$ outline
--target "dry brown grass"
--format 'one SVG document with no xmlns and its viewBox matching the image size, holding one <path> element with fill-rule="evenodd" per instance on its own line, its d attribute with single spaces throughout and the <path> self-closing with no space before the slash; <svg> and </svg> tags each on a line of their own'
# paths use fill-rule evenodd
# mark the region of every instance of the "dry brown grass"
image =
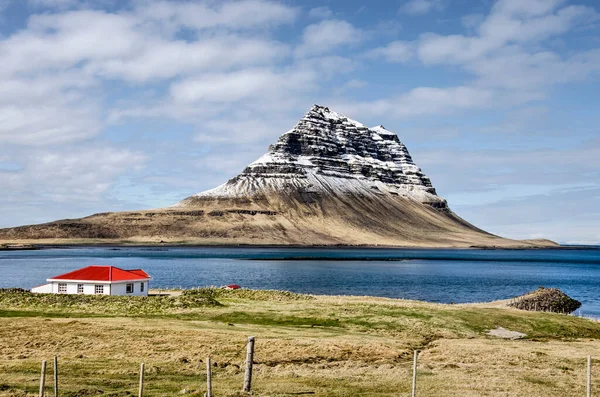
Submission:
<svg viewBox="0 0 600 397">
<path fill-rule="evenodd" d="M 280 192 L 267 198 L 263 197 L 243 200 L 193 200 L 190 206 L 129 212 L 102 213 L 79 219 L 62 220 L 39 225 L 31 225 L 0 230 L 0 243 L 73 244 L 92 244 L 101 243 L 124 244 L 187 244 L 210 245 L 354 245 L 412 247 L 468 247 L 472 246 L 505 247 L 527 247 L 552 246 L 557 244 L 543 240 L 518 241 L 501 238 L 487 233 L 471 225 L 448 210 L 435 209 L 427 205 L 389 194 L 383 195 L 324 195 L 311 204 L 297 197 L 297 192 Z"/>
<path fill-rule="evenodd" d="M 103 394 L 122 395 L 128 391 L 134 394 L 139 363 L 147 363 L 147 396 L 175 395 L 184 390 L 202 393 L 204 389 L 204 359 L 210 354 L 216 363 L 214 385 L 216 396 L 238 396 L 242 383 L 243 346 L 248 334 L 257 336 L 254 396 L 291 396 L 313 391 L 318 396 L 396 396 L 409 394 L 412 349 L 421 349 L 418 386 L 419 396 L 580 396 L 584 394 L 585 358 L 588 353 L 600 358 L 600 324 L 586 320 L 557 314 L 535 313 L 483 305 L 443 305 L 388 299 L 353 297 L 317 297 L 311 300 L 255 300 L 233 294 L 219 298 L 225 306 L 192 309 L 167 316 L 112 317 L 92 318 L 54 308 L 43 314 L 0 308 L 0 396 L 22 396 L 37 391 L 39 362 L 58 354 L 60 359 L 62 396 L 78 396 Z M 498 340 L 485 335 L 486 330 L 498 326 L 525 332 L 530 338 L 518 341 Z M 594 382 L 594 393 L 600 393 L 600 382 Z"/>
</svg>

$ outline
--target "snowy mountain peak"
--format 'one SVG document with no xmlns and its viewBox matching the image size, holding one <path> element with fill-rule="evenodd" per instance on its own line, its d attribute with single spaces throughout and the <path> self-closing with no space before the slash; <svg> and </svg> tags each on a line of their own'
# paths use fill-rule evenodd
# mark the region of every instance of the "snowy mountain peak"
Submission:
<svg viewBox="0 0 600 397">
<path fill-rule="evenodd" d="M 363 195 L 386 194 L 401 196 L 439 207 L 445 207 L 445 200 L 437 196 L 429 179 L 413 161 L 408 151 L 396 134 L 385 129 L 382 125 L 370 128 L 357 121 L 319 105 L 313 105 L 299 122 L 270 146 L 268 152 L 252 163 L 239 175 L 220 187 L 192 196 L 199 198 L 231 198 L 263 196 L 288 190 L 340 194 L 359 194 Z"/>
<path fill-rule="evenodd" d="M 393 132 L 386 130 L 384 126 L 382 125 L 378 125 L 380 126 L 373 127 L 370 129 L 381 135 L 392 135 L 396 136 L 397 135 Z"/>
<path fill-rule="evenodd" d="M 367 127 L 359 122 L 355 120 L 351 119 L 346 116 L 330 110 L 328 107 L 314 104 L 311 108 L 306 114 L 303 119 L 319 119 L 335 121 L 352 125 L 359 127 Z"/>
</svg>

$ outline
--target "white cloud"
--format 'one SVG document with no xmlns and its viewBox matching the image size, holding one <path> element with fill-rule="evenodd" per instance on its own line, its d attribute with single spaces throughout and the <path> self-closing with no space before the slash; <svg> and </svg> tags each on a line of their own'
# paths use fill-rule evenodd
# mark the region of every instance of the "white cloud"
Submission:
<svg viewBox="0 0 600 397">
<path fill-rule="evenodd" d="M 543 9 L 549 13 L 521 13 L 517 11 L 522 8 L 504 10 L 500 5 L 514 2 L 514 0 L 505 0 L 497 3 L 492 12 L 488 17 L 479 27 L 480 35 L 483 37 L 501 44 L 508 42 L 524 42 L 537 41 L 566 32 L 578 23 L 588 19 L 593 9 L 583 6 L 569 6 L 558 10 L 554 13 L 552 12 L 553 8 Z"/>
<path fill-rule="evenodd" d="M 599 242 L 597 230 L 592 227 L 600 221 L 600 214 L 595 210 L 581 212 L 581 208 L 593 208 L 600 192 L 600 140 L 580 141 L 568 148 L 558 145 L 548 149 L 519 149 L 511 148 L 471 149 L 467 147 L 423 150 L 419 152 L 415 159 L 431 179 L 438 192 L 448 200 L 451 208 L 466 219 L 485 230 L 504 236 L 515 238 L 544 237 L 560 241 Z M 548 131 L 539 131 L 547 137 Z M 510 142 L 518 142 L 513 136 Z"/>
<path fill-rule="evenodd" d="M 206 103 L 228 104 L 250 99 L 260 100 L 267 109 L 273 102 L 315 88 L 317 77 L 314 69 L 300 68 L 278 71 L 266 68 L 255 68 L 226 73 L 205 74 L 180 81 L 172 85 L 170 89 L 171 97 L 175 104 L 183 106 L 196 106 Z"/>
<path fill-rule="evenodd" d="M 399 118 L 397 119 L 419 116 L 451 114 L 455 112 L 470 109 L 483 109 L 495 103 L 496 98 L 493 91 L 485 88 L 461 86 L 447 88 L 425 87 L 418 87 L 400 95 L 368 102 L 336 102 L 333 107 L 355 118 L 379 117 L 383 116 L 390 119 Z"/>
<path fill-rule="evenodd" d="M 521 45 L 527 43 L 537 42 L 568 31 L 578 23 L 587 20 L 595 13 L 593 9 L 581 6 L 569 6 L 558 10 L 554 13 L 557 2 L 542 2 L 545 6 L 534 7 L 520 6 L 531 3 L 512 0 L 501 0 L 496 3 L 491 12 L 478 27 L 478 35 L 473 36 L 428 34 L 421 36 L 418 52 L 420 59 L 427 64 L 452 63 L 462 64 L 478 59 L 513 43 Z M 534 0 L 531 4 L 537 4 Z"/>
<path fill-rule="evenodd" d="M 556 133 L 552 131 L 552 122 L 550 110 L 547 106 L 536 105 L 517 108 L 508 112 L 500 122 L 496 124 L 482 127 L 480 132 L 490 132 L 504 135 L 517 134 L 525 134 L 529 136 L 539 135 L 548 137 Z"/>
<path fill-rule="evenodd" d="M 173 1 L 160 1 L 142 2 L 136 11 L 149 23 L 158 23 L 175 30 L 184 27 L 199 30 L 218 27 L 225 27 L 229 29 L 238 30 L 254 28 L 263 28 L 292 22 L 298 14 L 298 10 L 277 2 L 262 0 L 242 0 L 238 1 L 216 2 L 199 3 L 195 2 Z"/>
<path fill-rule="evenodd" d="M 104 93 L 101 88 L 95 93 L 90 87 L 102 87 L 104 81 L 116 79 L 134 83 L 159 82 L 202 72 L 222 73 L 231 68 L 256 66 L 276 63 L 291 53 L 287 46 L 262 34 L 243 34 L 239 31 L 246 29 L 263 29 L 293 21 L 297 14 L 297 9 L 266 0 L 244 0 L 232 2 L 206 3 L 141 1 L 117 12 L 87 9 L 46 13 L 30 16 L 26 28 L 4 37 L 0 37 L 0 77 L 0 143 L 41 145 L 65 143 L 89 138 L 97 134 L 102 127 L 100 101 Z M 175 34 L 182 29 L 191 29 L 196 33 L 188 40 L 179 39 Z M 34 5 L 65 7 L 76 3 L 72 2 L 55 3 L 37 0 Z M 86 3 L 77 2 L 78 8 Z"/>
<path fill-rule="evenodd" d="M 23 170 L 18 172 L 0 172 L 0 183 L 6 190 L 4 201 L 17 201 L 25 198 L 29 201 L 45 200 L 55 202 L 90 202 L 104 199 L 109 190 L 114 185 L 114 179 L 127 171 L 131 172 L 132 168 L 140 167 L 145 162 L 145 157 L 141 154 L 130 150 L 107 147 L 64 147 L 66 148 L 51 151 L 42 149 L 29 151 L 22 155 L 15 156 L 17 162 L 23 165 Z"/>
<path fill-rule="evenodd" d="M 461 17 L 461 22 L 463 26 L 469 29 L 471 29 L 477 26 L 479 26 L 485 17 L 483 14 L 478 13 L 474 13 L 472 14 L 468 14 Z"/>
<path fill-rule="evenodd" d="M 343 20 L 325 20 L 319 23 L 307 26 L 304 31 L 302 43 L 296 48 L 295 52 L 297 56 L 317 55 L 332 51 L 340 47 L 360 43 L 364 38 L 364 32 Z"/>
<path fill-rule="evenodd" d="M 400 7 L 399 12 L 405 14 L 413 16 L 425 14 L 433 10 L 441 10 L 443 7 L 441 0 L 409 0 Z"/>
<path fill-rule="evenodd" d="M 352 79 L 345 83 L 344 86 L 345 88 L 352 89 L 362 88 L 368 85 L 369 84 L 365 81 L 364 80 Z"/>
<path fill-rule="evenodd" d="M 99 130 L 99 123 L 95 118 L 94 110 L 79 107 L 73 108 L 66 104 L 57 104 L 40 107 L 32 106 L 18 106 L 6 105 L 0 106 L 0 142 L 7 143 L 42 146 L 52 144 L 58 144 L 86 138 L 95 135 Z"/>
<path fill-rule="evenodd" d="M 5 40 L 0 41 L 0 52 L 5 60 L 0 68 L 0 75 L 60 69 L 64 70 L 81 62 L 108 59 L 118 57 L 125 57 L 132 53 L 144 40 L 143 35 L 132 30 L 135 22 L 132 18 L 100 11 L 73 11 L 68 13 L 58 14 L 46 14 L 30 17 L 27 29 L 10 36 Z"/>
<path fill-rule="evenodd" d="M 555 189 L 562 189 L 566 186 L 586 184 L 592 184 L 599 188 L 600 164 L 600 142 L 587 141 L 568 149 L 563 148 L 527 150 L 490 149 L 486 150 L 470 150 L 466 149 L 452 150 L 431 150 L 419 155 L 419 163 L 425 169 L 437 169 L 436 173 L 430 176 L 437 181 L 437 187 L 446 192 L 453 194 L 485 189 L 499 190 L 508 185 L 549 186 Z M 448 178 L 452 175 L 461 175 L 461 178 Z"/>
<path fill-rule="evenodd" d="M 284 91 L 295 88 L 300 88 L 307 83 L 311 83 L 310 75 L 297 74 L 277 73 L 267 69 L 248 69 L 236 72 L 228 73 L 208 74 L 178 82 L 171 87 L 171 94 L 176 102 L 184 103 L 197 102 L 235 102 L 243 99 L 252 98 L 268 95 L 265 91 Z"/>
<path fill-rule="evenodd" d="M 0 142 L 5 144 L 9 143 L 23 145 L 31 145 L 40 146 L 63 143 L 92 137 L 98 133 L 101 125 L 98 114 L 98 106 L 95 101 L 84 96 L 79 89 L 86 88 L 90 94 L 94 87 L 75 72 L 73 75 L 54 74 L 51 78 L 35 78 L 7 79 L 1 82 L 4 90 L 0 90 Z"/>
<path fill-rule="evenodd" d="M 507 199 L 488 204 L 460 205 L 451 205 L 454 211 L 472 223 L 492 233 L 516 239 L 541 238 L 547 238 L 561 243 L 582 244 L 600 244 L 600 233 L 597 226 L 600 222 L 600 217 L 598 213 L 593 211 L 581 211 L 582 208 L 593 208 L 600 197 L 600 189 L 572 189 L 565 191 L 554 191 L 549 194 L 536 194 L 521 198 Z"/>
<path fill-rule="evenodd" d="M 415 45 L 413 42 L 403 41 L 394 41 L 383 47 L 376 48 L 368 52 L 367 55 L 371 57 L 379 57 L 383 58 L 389 62 L 396 63 L 403 63 L 408 61 L 414 58 L 415 52 Z"/>
<path fill-rule="evenodd" d="M 188 79 L 173 85 L 171 88 L 171 94 L 176 102 L 184 103 L 197 102 L 234 102 L 252 97 L 253 98 L 262 96 L 266 90 L 276 90 L 283 89 L 282 84 L 285 86 L 289 83 L 288 76 L 265 69 L 255 69 L 223 74 L 208 74 L 200 77 Z"/>
<path fill-rule="evenodd" d="M 494 4 L 492 13 L 498 14 L 517 15 L 528 17 L 534 17 L 547 14 L 553 11 L 558 6 L 565 3 L 567 0 L 529 0 L 525 2 L 517 0 L 500 0 Z"/>
<path fill-rule="evenodd" d="M 221 70 L 242 66 L 268 64 L 284 57 L 288 52 L 287 47 L 281 43 L 263 39 L 246 39 L 234 36 L 227 36 L 191 43 L 180 41 L 167 41 L 159 40 L 154 43 L 146 41 L 146 47 L 137 53 L 132 54 L 128 57 L 108 60 L 91 64 L 85 69 L 91 73 L 109 77 L 122 78 L 126 80 L 143 82 L 155 79 L 168 79 L 200 71 Z"/>
<path fill-rule="evenodd" d="M 243 38 L 237 35 L 227 34 L 200 36 L 196 41 L 188 42 L 145 32 L 143 26 L 144 22 L 133 15 L 112 14 L 100 11 L 86 11 L 51 14 L 31 17 L 28 25 L 29 29 L 0 42 L 0 52 L 6 60 L 0 68 L 0 74 L 32 72 L 54 68 L 64 69 L 79 66 L 92 76 L 120 78 L 135 81 L 142 81 L 154 78 L 170 78 L 182 73 L 212 68 L 221 69 L 234 66 L 269 62 L 287 54 L 286 46 L 268 39 Z"/>
<path fill-rule="evenodd" d="M 138 80 L 150 78 L 169 78 L 181 73 L 209 68 L 219 68 L 267 62 L 286 54 L 286 46 L 264 37 L 243 36 L 225 31 L 205 32 L 209 28 L 235 30 L 267 27 L 272 25 L 291 22 L 295 18 L 296 10 L 276 3 L 259 0 L 245 0 L 236 2 L 221 2 L 211 8 L 203 4 L 183 2 L 143 2 L 135 10 L 112 13 L 96 10 L 83 10 L 35 15 L 29 18 L 27 28 L 0 41 L 0 53 L 4 61 L 0 67 L 0 75 L 77 67 L 82 68 L 93 75 Z M 188 41 L 178 39 L 172 35 L 184 27 L 197 31 L 197 37 Z"/>
<path fill-rule="evenodd" d="M 325 19 L 329 18 L 333 16 L 333 13 L 329 7 L 323 6 L 319 6 L 321 7 L 316 7 L 309 10 L 308 15 L 313 18 L 320 19 Z"/>
<path fill-rule="evenodd" d="M 298 16 L 299 10 L 276 1 L 264 0 L 213 1 L 193 2 L 182 0 L 130 0 L 126 1 L 116 0 L 28 0 L 29 4 L 34 7 L 63 10 L 68 9 L 106 9 L 122 7 L 126 9 L 133 8 L 138 17 L 144 20 L 147 26 L 159 27 L 164 31 L 175 32 L 183 27 L 193 29 L 206 29 L 218 27 L 226 27 L 233 30 L 260 29 L 271 26 L 276 26 L 291 22 Z"/>
<path fill-rule="evenodd" d="M 350 79 L 342 84 L 338 85 L 331 91 L 336 97 L 340 97 L 353 92 L 357 92 L 362 89 L 363 89 L 369 85 L 367 81 L 359 79 Z M 325 103 L 329 103 L 328 101 Z"/>
<path fill-rule="evenodd" d="M 207 120 L 220 117 L 229 118 L 234 117 L 233 113 L 248 109 L 252 119 L 258 114 L 272 114 L 278 112 L 288 112 L 310 106 L 314 101 L 314 96 L 329 79 L 353 71 L 357 66 L 356 62 L 340 56 L 319 56 L 307 58 L 297 59 L 292 65 L 284 67 L 256 67 L 218 73 L 202 73 L 177 80 L 169 86 L 169 97 L 160 99 L 153 103 L 142 106 L 134 102 L 121 104 L 118 109 L 112 111 L 110 117 L 111 122 L 121 122 L 131 118 L 168 117 L 179 122 L 186 121 L 205 126 Z"/>
<path fill-rule="evenodd" d="M 580 24 L 594 19 L 596 15 L 593 9 L 581 6 L 561 6 L 562 0 L 524 2 L 515 0 L 499 0 L 494 5 L 489 14 L 476 23 L 472 21 L 470 26 L 476 33 L 472 35 L 443 35 L 432 33 L 423 34 L 416 42 L 396 41 L 370 51 L 367 55 L 380 57 L 394 64 L 410 60 L 414 47 L 420 61 L 426 65 L 458 65 L 474 77 L 461 86 L 442 88 L 416 88 L 403 95 L 360 104 L 363 113 L 369 110 L 375 114 L 390 112 L 396 117 L 418 116 L 440 112 L 444 114 L 471 109 L 505 108 L 545 99 L 550 87 L 557 84 L 583 80 L 600 71 L 600 50 L 575 50 L 562 55 L 543 48 L 544 41 L 573 29 Z"/>
<path fill-rule="evenodd" d="M 515 92 L 532 93 L 538 92 L 538 96 L 547 90 L 551 85 L 556 84 L 584 80 L 594 73 L 600 71 L 600 49 L 585 51 L 566 57 L 562 57 L 555 53 L 547 51 L 537 52 L 527 52 L 515 47 L 508 47 L 492 55 L 475 60 L 465 66 L 466 69 L 471 71 L 478 76 L 477 84 L 505 89 L 511 89 Z"/>
<path fill-rule="evenodd" d="M 59 8 L 72 6 L 80 2 L 80 0 L 28 0 L 28 3 L 33 6 L 48 7 Z"/>
<path fill-rule="evenodd" d="M 368 31 L 369 38 L 378 37 L 384 38 L 387 37 L 397 37 L 403 29 L 399 21 L 395 19 L 389 20 L 383 20 L 377 23 L 373 28 Z"/>
<path fill-rule="evenodd" d="M 459 150 L 433 150 L 418 154 L 419 164 L 427 171 L 438 191 L 448 199 L 451 207 L 468 220 L 489 231 L 514 238 L 530 238 L 535 234 L 561 241 L 599 243 L 597 230 L 592 227 L 600 221 L 600 214 L 593 209 L 600 193 L 600 140 L 580 141 L 568 148 L 557 146 L 551 149 L 513 150 L 502 149 L 470 150 L 463 148 Z"/>
<path fill-rule="evenodd" d="M 92 148 L 88 150 L 79 149 L 66 155 L 62 153 L 48 153 L 39 155 L 34 161 L 30 162 L 26 170 L 34 181 L 31 185 L 37 186 L 41 184 L 53 191 L 45 193 L 53 199 L 61 201 L 70 200 L 93 200 L 108 191 L 113 182 L 115 177 L 142 164 L 144 160 L 144 156 L 126 149 L 104 148 Z"/>
<path fill-rule="evenodd" d="M 258 118 L 246 117 L 234 116 L 228 119 L 215 119 L 208 122 L 203 126 L 198 128 L 199 132 L 195 136 L 195 141 L 207 144 L 228 144 L 234 139 L 236 144 L 249 143 L 253 143 L 259 140 L 272 139 L 276 136 L 280 135 L 286 128 L 289 129 L 293 124 L 294 120 L 289 120 L 288 125 L 282 125 L 275 117 L 269 118 Z M 248 165 L 235 163 L 241 166 Z M 205 164 L 212 165 L 210 162 Z M 212 158 L 219 155 L 213 155 Z M 238 165 L 237 169 L 241 169 Z"/>
<path fill-rule="evenodd" d="M 0 170 L 0 184 L 3 188 L 3 194 L 0 198 L 2 214 L 0 218 L 0 227 L 5 227 L 50 221 L 63 218 L 71 218 L 108 210 L 123 210 L 141 208 L 145 206 L 134 203 L 122 192 L 116 192 L 118 178 L 126 176 L 131 177 L 141 170 L 146 160 L 144 155 L 136 151 L 102 145 L 80 145 L 55 147 L 51 149 L 38 148 L 26 150 L 15 150 L 3 157 L 11 163 L 18 166 L 11 170 Z"/>
</svg>

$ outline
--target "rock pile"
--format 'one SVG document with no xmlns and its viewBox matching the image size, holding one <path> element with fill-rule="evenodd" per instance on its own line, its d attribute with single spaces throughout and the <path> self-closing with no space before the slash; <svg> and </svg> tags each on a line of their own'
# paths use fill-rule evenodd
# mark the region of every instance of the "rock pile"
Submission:
<svg viewBox="0 0 600 397">
<path fill-rule="evenodd" d="M 551 312 L 567 314 L 571 313 L 581 307 L 581 302 L 573 299 L 558 289 L 554 288 L 547 288 L 541 287 L 536 290 L 516 298 L 508 305 L 522 310 Z"/>
</svg>

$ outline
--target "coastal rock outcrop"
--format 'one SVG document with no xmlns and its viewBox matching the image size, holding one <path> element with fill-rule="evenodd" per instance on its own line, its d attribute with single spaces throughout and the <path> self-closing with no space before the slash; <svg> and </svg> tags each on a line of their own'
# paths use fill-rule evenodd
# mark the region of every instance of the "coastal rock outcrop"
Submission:
<svg viewBox="0 0 600 397">
<path fill-rule="evenodd" d="M 516 298 L 508 305 L 522 310 L 535 311 L 552 312 L 556 313 L 569 314 L 575 311 L 581 307 L 581 302 L 570 297 L 559 289 L 553 288 L 547 288 L 541 287 L 536 290 Z"/>
</svg>

